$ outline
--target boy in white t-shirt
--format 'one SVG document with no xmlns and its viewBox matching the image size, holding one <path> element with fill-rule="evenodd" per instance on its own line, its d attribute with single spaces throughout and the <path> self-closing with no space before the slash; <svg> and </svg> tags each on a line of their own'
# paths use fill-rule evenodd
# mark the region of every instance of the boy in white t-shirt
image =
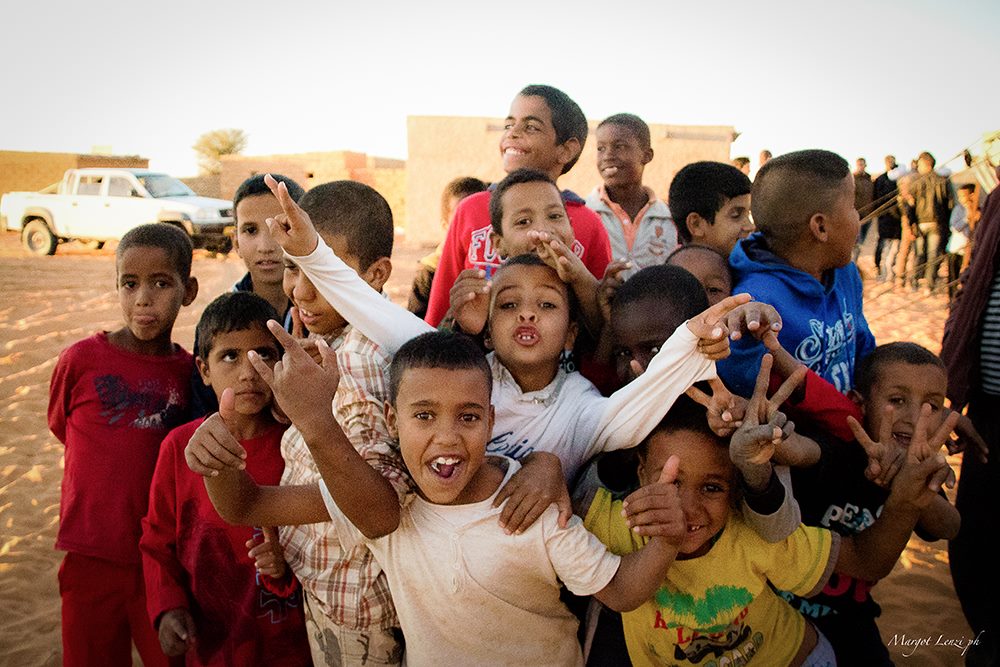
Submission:
<svg viewBox="0 0 1000 667">
<path fill-rule="evenodd" d="M 251 361 L 275 391 L 276 397 L 317 457 L 337 464 L 324 466 L 323 496 L 343 546 L 365 542 L 385 570 L 406 640 L 406 660 L 410 665 L 451 664 L 583 664 L 576 636 L 577 621 L 559 599 L 561 583 L 578 595 L 593 595 L 613 609 L 634 609 L 650 598 L 674 558 L 686 531 L 673 477 L 677 465 L 667 466 L 657 482 L 656 503 L 663 521 L 661 535 L 633 554 L 621 557 L 610 554 L 575 516 L 566 529 L 558 526 L 558 510 L 552 506 L 529 528 L 518 535 L 506 535 L 496 519 L 502 509 L 491 506 L 499 490 L 520 466 L 513 459 L 485 457 L 493 423 L 491 370 L 481 350 L 462 334 L 431 332 L 407 342 L 395 355 L 390 371 L 390 400 L 386 407 L 387 421 L 399 440 L 403 459 L 419 490 L 419 497 L 391 516 L 372 511 L 368 489 L 357 483 L 357 473 L 369 468 L 348 441 L 326 407 L 336 374 L 334 358 L 322 344 L 323 369 L 289 339 L 284 359 L 272 369 L 251 353 Z M 274 321 L 270 328 L 281 341 L 288 337 Z M 388 525 L 396 529 L 384 537 L 372 539 L 364 535 L 381 534 Z"/>
</svg>

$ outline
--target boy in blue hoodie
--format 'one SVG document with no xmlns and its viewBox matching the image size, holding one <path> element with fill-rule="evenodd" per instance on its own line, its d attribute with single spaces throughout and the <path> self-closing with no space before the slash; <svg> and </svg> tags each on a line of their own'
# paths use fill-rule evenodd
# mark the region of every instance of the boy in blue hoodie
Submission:
<svg viewBox="0 0 1000 667">
<path fill-rule="evenodd" d="M 783 326 L 778 335 L 780 343 L 800 362 L 845 393 L 852 389 L 856 364 L 876 346 L 862 311 L 862 282 L 851 255 L 859 227 L 859 216 L 854 207 L 854 181 L 847 161 L 832 152 L 814 149 L 789 153 L 769 161 L 759 172 L 753 184 L 751 210 L 759 231 L 738 243 L 729 258 L 734 275 L 733 293 L 749 292 L 755 300 L 773 304 L 782 315 Z M 749 397 L 754 385 L 754 371 L 766 350 L 755 338 L 733 341 L 730 357 L 718 363 L 718 373 L 732 392 Z"/>
</svg>

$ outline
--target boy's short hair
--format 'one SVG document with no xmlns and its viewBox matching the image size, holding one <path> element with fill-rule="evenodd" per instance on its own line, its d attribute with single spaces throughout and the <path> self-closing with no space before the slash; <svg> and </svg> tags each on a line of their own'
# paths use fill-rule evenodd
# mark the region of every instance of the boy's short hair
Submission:
<svg viewBox="0 0 1000 667">
<path fill-rule="evenodd" d="M 704 289 L 695 276 L 683 268 L 671 265 L 655 265 L 643 269 L 637 272 L 622 284 L 615 293 L 612 302 L 612 310 L 615 311 L 629 304 L 655 298 L 661 307 L 675 313 L 682 322 L 695 316 L 708 308 L 708 300 Z"/>
<path fill-rule="evenodd" d="M 497 184 L 490 198 L 489 205 L 490 221 L 494 232 L 499 236 L 503 236 L 502 224 L 503 214 L 503 195 L 513 186 L 526 183 L 541 182 L 549 183 L 559 192 L 558 187 L 550 176 L 540 171 L 526 168 L 521 168 L 510 173 Z"/>
<path fill-rule="evenodd" d="M 751 204 L 751 210 L 755 224 L 773 248 L 784 248 L 797 241 L 808 227 L 809 220 L 815 213 L 828 210 L 832 205 L 845 178 L 852 173 L 845 159 L 833 152 L 817 149 L 809 149 L 781 155 L 769 161 L 760 169 L 753 184 Z"/>
<path fill-rule="evenodd" d="M 646 149 L 651 149 L 651 138 L 649 126 L 640 118 L 634 114 L 626 113 L 620 113 L 610 116 L 605 119 L 598 125 L 598 129 L 606 125 L 617 125 L 625 128 L 633 134 L 639 142 L 641 148 Z"/>
<path fill-rule="evenodd" d="M 381 257 L 391 257 L 394 239 L 394 228 L 391 208 L 382 195 L 366 184 L 348 180 L 341 180 L 321 184 L 306 192 L 297 203 L 309 216 L 319 234 L 345 236 L 348 251 L 359 260 L 359 270 L 363 271 Z"/>
<path fill-rule="evenodd" d="M 667 256 L 664 262 L 665 265 L 675 266 L 671 263 L 674 258 L 684 253 L 697 252 L 702 252 L 719 259 L 726 268 L 732 286 L 736 282 L 732 267 L 729 263 L 728 258 L 716 249 L 711 247 L 694 243 L 685 245 L 682 245 L 678 247 Z"/>
<path fill-rule="evenodd" d="M 976 186 L 972 183 L 966 183 L 959 186 L 957 190 L 964 190 L 969 192 L 970 194 L 975 192 Z"/>
<path fill-rule="evenodd" d="M 462 199 L 473 194 L 484 191 L 488 188 L 488 184 L 478 178 L 472 177 L 458 177 L 449 182 L 445 187 L 442 193 L 441 204 L 442 219 L 447 215 L 451 199 L 454 198 Z"/>
<path fill-rule="evenodd" d="M 241 201 L 246 198 L 262 195 L 272 195 L 271 191 L 264 180 L 266 174 L 259 174 L 250 177 L 243 181 L 237 189 L 233 197 L 233 210 L 235 211 Z M 278 183 L 284 183 L 292 200 L 297 202 L 301 198 L 304 193 L 304 189 L 292 179 L 284 175 L 272 173 L 271 175 Z"/>
<path fill-rule="evenodd" d="M 936 161 L 933 155 L 929 151 L 925 151 L 920 153 L 917 159 L 918 162 L 922 160 L 928 161 L 932 168 L 936 165 Z"/>
<path fill-rule="evenodd" d="M 527 86 L 519 92 L 519 96 L 537 96 L 544 99 L 550 111 L 558 145 L 564 144 L 569 140 L 575 138 L 580 142 L 580 152 L 569 161 L 563 168 L 561 173 L 565 174 L 574 166 L 583 150 L 589 130 L 589 126 L 586 117 L 577 103 L 562 91 L 549 85 L 534 84 Z"/>
<path fill-rule="evenodd" d="M 182 280 L 186 281 L 190 278 L 193 252 L 193 247 L 191 239 L 182 229 L 170 223 L 159 222 L 144 224 L 133 228 L 124 235 L 119 242 L 116 251 L 116 265 L 126 250 L 136 247 L 152 247 L 164 250 Z"/>
<path fill-rule="evenodd" d="M 395 406 L 401 381 L 405 371 L 414 368 L 441 368 L 451 370 L 476 369 L 482 371 L 489 394 L 492 395 L 492 375 L 490 367 L 482 350 L 473 340 L 464 334 L 445 331 L 431 331 L 411 339 L 399 348 L 392 360 L 389 371 L 389 384 L 388 391 L 390 403 Z"/>
<path fill-rule="evenodd" d="M 273 306 L 263 298 L 252 292 L 229 292 L 218 297 L 206 306 L 197 324 L 196 337 L 198 344 L 196 355 L 206 362 L 213 346 L 215 335 L 259 327 L 266 331 L 268 320 L 278 320 L 279 316 Z M 276 345 L 280 346 L 275 339 Z"/>
<path fill-rule="evenodd" d="M 881 345 L 877 347 L 859 363 L 855 373 L 854 389 L 863 397 L 867 397 L 878 378 L 879 371 L 884 366 L 891 363 L 903 363 L 911 365 L 931 365 L 945 370 L 944 364 L 939 357 L 919 344 L 912 342 L 894 342 Z"/>
<path fill-rule="evenodd" d="M 713 161 L 701 161 L 685 165 L 674 177 L 669 187 L 668 204 L 672 217 L 676 223 L 678 233 L 684 243 L 690 242 L 692 237 L 687 225 L 687 218 L 690 213 L 698 213 L 709 225 L 714 224 L 715 216 L 729 199 L 751 193 L 752 187 L 750 179 L 735 166 Z"/>
<path fill-rule="evenodd" d="M 493 282 L 496 282 L 498 274 L 508 268 L 518 266 L 536 266 L 552 269 L 541 257 L 534 253 L 524 253 L 510 258 L 503 262 L 494 275 Z M 574 322 L 577 318 L 580 310 L 579 302 L 573 289 L 566 285 L 567 300 L 570 320 Z M 490 306 L 490 311 L 492 314 L 493 303 L 493 299 L 491 295 Z"/>
</svg>

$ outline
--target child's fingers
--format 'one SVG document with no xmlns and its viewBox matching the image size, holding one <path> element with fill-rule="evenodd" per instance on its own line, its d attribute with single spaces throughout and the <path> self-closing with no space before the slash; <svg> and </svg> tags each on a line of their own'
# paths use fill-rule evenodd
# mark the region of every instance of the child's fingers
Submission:
<svg viewBox="0 0 1000 667">
<path fill-rule="evenodd" d="M 862 446 L 871 457 L 871 452 L 875 449 L 876 444 L 869 436 L 862 425 L 852 416 L 847 416 L 846 421 L 855 438 Z"/>
<path fill-rule="evenodd" d="M 305 338 L 307 334 L 298 308 L 294 306 L 290 309 L 292 324 L 292 336 L 297 339 L 301 339 Z"/>
<path fill-rule="evenodd" d="M 767 391 L 770 380 L 770 372 L 773 361 L 772 355 L 768 354 L 764 354 L 761 359 L 760 366 L 755 381 L 754 388 L 746 408 L 747 416 L 758 423 L 766 421 L 767 417 L 766 413 Z"/>
<path fill-rule="evenodd" d="M 712 402 L 710 397 L 704 392 L 695 386 L 693 385 L 685 391 L 685 394 L 699 404 L 707 408 L 711 406 Z"/>
<path fill-rule="evenodd" d="M 226 426 L 228 432 L 228 425 L 233 423 L 236 418 L 235 403 L 235 391 L 230 387 L 226 387 L 223 391 L 220 397 L 218 414 L 221 419 L 224 426 Z"/>
<path fill-rule="evenodd" d="M 948 442 L 951 434 L 955 429 L 959 421 L 959 414 L 953 411 L 949 411 L 938 428 L 931 437 L 929 444 L 931 451 L 936 451 Z"/>
<path fill-rule="evenodd" d="M 807 367 L 799 365 L 796 369 L 779 387 L 769 401 L 770 409 L 779 409 L 790 397 L 802 382 L 806 376 L 807 372 Z"/>
<path fill-rule="evenodd" d="M 701 354 L 710 360 L 716 361 L 728 357 L 730 352 L 729 339 L 723 335 L 716 340 L 706 343 L 704 338 L 698 345 L 698 349 Z"/>
<path fill-rule="evenodd" d="M 927 486 L 928 490 L 934 493 L 938 493 L 941 490 L 942 486 L 953 473 L 952 469 L 947 465 L 942 456 L 939 468 L 929 477 Z"/>
<path fill-rule="evenodd" d="M 921 461 L 928 459 L 931 455 L 932 449 L 930 441 L 928 437 L 929 423 L 931 418 L 932 410 L 931 404 L 923 403 L 920 408 L 909 447 L 909 455 L 916 460 Z M 934 434 L 929 437 L 933 438 Z"/>
<path fill-rule="evenodd" d="M 700 337 L 710 337 L 714 338 L 722 334 L 715 334 L 714 330 L 719 327 L 720 321 L 731 311 L 741 305 L 747 303 L 751 300 L 750 295 L 745 293 L 728 297 L 710 307 L 688 322 L 689 329 Z"/>
<path fill-rule="evenodd" d="M 501 524 L 506 534 L 511 535 L 516 533 L 525 525 L 530 525 L 549 504 L 537 503 L 527 494 L 516 493 L 507 502 L 501 514 Z M 535 504 L 541 505 L 536 514 Z M 528 522 L 529 516 L 534 517 Z"/>
<path fill-rule="evenodd" d="M 630 368 L 635 376 L 637 377 L 641 375 L 645 372 L 645 369 L 639 361 L 635 359 L 630 361 Z"/>
<path fill-rule="evenodd" d="M 664 483 L 656 482 L 639 488 L 627 496 L 623 502 L 623 516 L 628 520 L 630 527 L 634 517 L 654 509 L 661 509 L 671 503 L 676 496 L 676 487 L 671 483 Z"/>
<path fill-rule="evenodd" d="M 281 206 L 284 213 L 289 218 L 289 222 L 293 224 L 297 223 L 301 224 L 304 212 L 291 197 L 284 182 L 279 182 L 269 174 L 265 174 L 264 181 Z"/>
<path fill-rule="evenodd" d="M 661 471 L 658 481 L 659 483 L 668 484 L 672 484 L 676 479 L 679 467 L 680 458 L 676 455 L 671 455 Z"/>
</svg>

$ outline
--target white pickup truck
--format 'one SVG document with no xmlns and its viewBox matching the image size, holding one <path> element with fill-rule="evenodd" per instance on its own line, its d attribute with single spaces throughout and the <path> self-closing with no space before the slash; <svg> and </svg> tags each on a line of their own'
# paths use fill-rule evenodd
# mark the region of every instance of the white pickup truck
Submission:
<svg viewBox="0 0 1000 667">
<path fill-rule="evenodd" d="M 157 222 L 176 225 L 190 236 L 195 246 L 222 252 L 230 250 L 233 219 L 232 201 L 198 196 L 181 181 L 166 174 L 140 169 L 89 168 L 67 170 L 55 193 L 51 187 L 39 192 L 11 192 L 0 198 L 0 229 L 20 230 L 23 246 L 35 255 L 53 255 L 60 242 L 76 239 L 95 243 L 99 248 L 106 240 L 118 240 L 129 230 L 141 224 Z"/>
</svg>

